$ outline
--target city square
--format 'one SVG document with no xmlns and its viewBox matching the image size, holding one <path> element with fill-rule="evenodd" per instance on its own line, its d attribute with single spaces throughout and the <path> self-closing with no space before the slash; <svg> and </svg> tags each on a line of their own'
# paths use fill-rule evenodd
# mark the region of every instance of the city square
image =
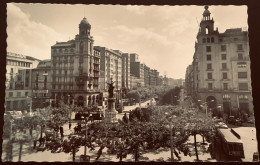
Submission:
<svg viewBox="0 0 260 165">
<path fill-rule="evenodd" d="M 222 17 L 220 10 L 237 12 L 246 11 L 246 6 L 166 6 L 141 6 L 83 5 L 63 5 L 21 4 L 9 3 L 7 9 L 7 31 L 10 35 L 7 39 L 8 46 L 6 58 L 5 107 L 3 133 L 2 162 L 141 162 L 248 162 L 259 161 L 255 123 L 251 81 L 248 31 L 246 27 L 246 13 L 241 12 L 240 20 L 234 16 L 229 18 L 213 19 Z M 63 14 L 70 9 L 76 13 L 67 16 L 68 21 L 58 19 L 62 14 L 49 19 L 40 14 L 48 8 L 52 15 L 59 9 Z M 232 23 L 237 26 L 228 29 L 225 20 L 234 18 Z M 15 40 L 22 40 L 28 37 L 28 41 L 20 44 Z M 166 11 L 176 14 L 176 21 Z M 85 11 L 83 16 L 78 14 L 79 10 Z M 177 17 L 183 11 L 185 18 Z M 107 16 L 97 14 L 102 10 Z M 14 22 L 21 25 L 17 29 Z M 190 19 L 196 24 L 189 23 Z M 193 41 L 186 44 L 189 39 Z M 164 14 L 160 19 L 159 14 Z"/>
</svg>

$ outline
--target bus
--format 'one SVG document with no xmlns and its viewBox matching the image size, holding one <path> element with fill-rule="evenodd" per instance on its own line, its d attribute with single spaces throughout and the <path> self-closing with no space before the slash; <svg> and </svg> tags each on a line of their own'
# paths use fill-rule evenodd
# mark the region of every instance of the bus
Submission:
<svg viewBox="0 0 260 165">
<path fill-rule="evenodd" d="M 219 144 L 222 148 L 224 152 L 224 154 L 228 156 L 228 158 L 235 160 L 241 160 L 241 158 L 245 158 L 244 154 L 243 143 L 241 139 L 240 138 L 239 134 L 236 133 L 233 129 L 225 128 L 217 128 L 216 135 L 216 141 L 218 146 Z"/>
</svg>

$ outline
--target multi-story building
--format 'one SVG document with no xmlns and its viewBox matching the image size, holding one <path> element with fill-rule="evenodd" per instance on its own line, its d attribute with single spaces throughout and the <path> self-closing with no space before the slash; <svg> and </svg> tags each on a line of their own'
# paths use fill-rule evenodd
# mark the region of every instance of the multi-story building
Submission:
<svg viewBox="0 0 260 165">
<path fill-rule="evenodd" d="M 192 65 L 190 65 L 186 68 L 185 83 L 185 88 L 188 96 L 189 94 L 191 97 L 192 93 L 192 89 L 193 90 L 192 86 L 193 82 L 193 70 Z"/>
<path fill-rule="evenodd" d="M 127 53 L 123 53 L 122 56 L 122 87 L 126 87 L 126 88 L 130 89 L 130 54 Z"/>
<path fill-rule="evenodd" d="M 40 60 L 27 56 L 24 55 L 7 52 L 6 61 L 7 59 L 6 66 L 6 79 L 5 100 L 5 106 L 7 111 L 10 110 L 22 110 L 29 109 L 27 103 L 31 101 L 32 92 L 31 89 L 31 69 L 36 68 Z"/>
<path fill-rule="evenodd" d="M 140 86 L 144 86 L 144 64 L 140 64 L 140 62 L 130 62 L 130 74 L 131 74 L 138 78 L 140 83 Z"/>
<path fill-rule="evenodd" d="M 105 47 L 97 46 L 95 46 L 95 49 L 99 50 L 101 59 L 100 60 L 100 68 L 101 72 L 104 72 L 100 77 L 102 81 L 100 81 L 100 89 L 104 91 L 107 91 L 108 89 L 107 82 L 108 84 L 111 80 L 114 81 L 115 91 L 117 91 L 121 90 L 122 84 L 122 56 L 120 52 L 121 51 L 116 51 L 109 49 Z"/>
<path fill-rule="evenodd" d="M 100 55 L 99 50 L 93 49 L 93 45 L 94 41 L 92 36 L 90 34 L 91 26 L 85 17 L 79 24 L 79 34 L 75 35 L 75 39 L 64 42 L 58 42 L 51 47 L 51 59 L 52 67 L 51 65 L 52 74 L 52 91 L 51 89 L 52 97 L 56 103 L 62 99 L 65 103 L 75 104 L 79 106 L 87 106 L 98 105 L 101 99 L 100 97 L 98 77 L 99 75 L 99 61 Z"/>
<path fill-rule="evenodd" d="M 251 85 L 250 72 L 249 46 L 248 39 L 248 32 L 244 31 L 240 28 L 234 29 L 228 29 L 223 33 L 219 33 L 217 27 L 214 31 L 214 20 L 210 17 L 210 13 L 206 5 L 203 17 L 200 23 L 200 28 L 197 37 L 197 41 L 195 44 L 195 51 L 193 59 L 193 83 L 192 85 L 194 93 L 193 98 L 200 101 L 207 103 L 209 108 L 223 107 L 225 112 L 229 113 L 231 109 L 237 112 L 236 110 L 249 112 L 249 111 L 253 112 L 252 97 L 251 91 L 252 91 Z"/>
<path fill-rule="evenodd" d="M 157 76 L 157 70 L 153 69 L 151 69 L 149 73 L 149 85 L 152 86 L 156 86 Z"/>
<path fill-rule="evenodd" d="M 150 82 L 149 84 L 150 78 L 149 79 L 150 76 L 150 68 L 144 64 L 144 84 L 146 87 L 149 86 Z"/>
<path fill-rule="evenodd" d="M 134 89 L 138 87 L 140 87 L 140 79 L 134 75 L 132 73 L 130 76 L 130 89 Z"/>
<path fill-rule="evenodd" d="M 51 60 L 43 60 L 38 64 L 37 68 L 33 69 L 32 70 L 31 86 L 32 90 L 32 107 L 33 109 L 38 108 L 42 108 L 48 106 L 50 102 L 51 93 L 50 92 L 52 86 L 51 81 L 52 83 L 51 76 Z"/>
<path fill-rule="evenodd" d="M 139 55 L 135 53 L 131 53 L 130 56 L 130 62 L 139 62 Z"/>
</svg>

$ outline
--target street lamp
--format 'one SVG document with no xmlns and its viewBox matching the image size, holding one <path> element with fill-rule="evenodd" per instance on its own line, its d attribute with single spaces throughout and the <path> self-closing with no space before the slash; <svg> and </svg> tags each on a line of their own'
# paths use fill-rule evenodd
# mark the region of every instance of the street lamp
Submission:
<svg viewBox="0 0 260 165">
<path fill-rule="evenodd" d="M 89 117 L 85 117 L 85 143 L 84 150 L 84 154 L 86 157 L 86 153 L 87 149 L 86 147 L 87 139 L 87 124 Z"/>
<path fill-rule="evenodd" d="M 207 111 L 209 110 L 207 110 L 208 106 L 208 103 L 210 102 L 214 102 L 216 100 L 212 100 L 208 102 L 206 102 L 201 104 L 201 105 L 205 105 L 206 107 L 206 116 L 208 116 L 207 112 L 208 113 Z M 198 100 L 199 103 L 201 100 Z"/>
<path fill-rule="evenodd" d="M 32 115 L 32 97 L 27 96 L 27 98 L 30 98 L 30 104 L 29 115 Z"/>
<path fill-rule="evenodd" d="M 177 117 L 174 115 L 169 118 L 170 119 L 169 123 L 170 135 L 170 145 L 171 157 L 171 161 L 174 161 L 173 150 L 173 145 L 172 130 L 172 125 L 171 121 L 172 123 L 172 118 L 173 118 Z M 165 114 L 166 115 L 168 115 L 167 111 Z"/>
</svg>

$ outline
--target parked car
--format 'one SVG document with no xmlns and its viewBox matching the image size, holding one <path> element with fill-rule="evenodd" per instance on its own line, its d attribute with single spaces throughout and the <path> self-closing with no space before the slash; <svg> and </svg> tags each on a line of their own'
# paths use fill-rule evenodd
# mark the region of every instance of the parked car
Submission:
<svg viewBox="0 0 260 165">
<path fill-rule="evenodd" d="M 242 124 L 242 120 L 240 118 L 236 118 L 233 116 L 229 116 L 227 120 L 228 125 L 229 124 L 238 125 L 236 126 L 241 126 Z"/>
</svg>

